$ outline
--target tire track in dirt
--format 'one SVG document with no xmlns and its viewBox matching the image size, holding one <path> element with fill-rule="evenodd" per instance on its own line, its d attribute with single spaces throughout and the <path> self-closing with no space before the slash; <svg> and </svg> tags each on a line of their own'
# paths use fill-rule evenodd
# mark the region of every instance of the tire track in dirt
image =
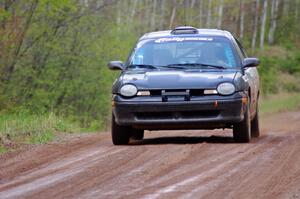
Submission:
<svg viewBox="0 0 300 199">
<path fill-rule="evenodd" d="M 45 162 L 47 153 L 40 147 L 42 158 L 38 151 L 30 155 L 31 151 L 26 152 L 26 157 L 13 156 L 13 158 L 6 157 L 3 163 L 0 156 L 1 177 L 0 182 L 0 198 L 127 198 L 242 198 L 297 198 L 300 194 L 300 112 L 288 112 L 270 116 L 263 120 L 263 134 L 261 138 L 255 139 L 249 144 L 235 144 L 231 137 L 231 131 L 167 131 L 146 133 L 147 138 L 140 142 L 134 142 L 128 146 L 113 146 L 110 141 L 110 136 L 106 134 L 92 136 L 86 141 L 84 135 L 81 142 L 69 142 L 68 147 L 64 149 L 64 143 L 57 144 L 58 148 L 48 146 L 44 146 L 49 152 L 49 159 Z M 12 168 L 18 169 L 16 175 L 12 175 Z M 55 151 L 61 149 L 66 150 L 61 152 Z M 25 167 L 24 173 L 20 168 Z M 39 162 L 38 156 L 43 160 Z M 10 174 L 5 174 L 6 169 Z M 209 133 L 215 135 L 209 137 Z M 99 139 L 98 142 L 92 139 Z"/>
<path fill-rule="evenodd" d="M 96 162 L 103 158 L 120 152 L 122 149 L 114 150 L 108 153 L 103 154 L 98 156 L 93 156 L 105 151 L 102 150 L 96 151 L 83 157 L 77 158 L 79 159 L 72 158 L 66 162 L 54 163 L 54 165 L 50 165 L 40 171 L 36 171 L 25 176 L 22 176 L 14 181 L 8 183 L 3 186 L 0 185 L 0 198 L 8 198 L 25 194 L 35 189 L 40 189 L 48 186 L 54 183 L 56 183 L 62 180 L 66 180 L 72 176 L 76 175 L 84 171 L 87 167 L 91 166 Z M 1 192 L 4 189 L 11 187 L 13 185 L 15 187 L 7 191 Z"/>
<path fill-rule="evenodd" d="M 251 168 L 257 167 L 261 166 L 270 160 L 274 155 L 276 151 L 281 150 L 285 147 L 285 144 L 288 144 L 290 140 L 283 140 L 278 143 L 279 144 L 269 148 L 265 147 L 264 150 L 256 151 L 256 153 L 260 155 L 257 156 L 247 157 L 250 153 L 243 157 L 244 160 L 236 162 L 236 164 L 227 166 L 229 167 L 225 169 L 219 174 L 215 173 L 211 175 L 218 175 L 218 178 L 212 178 L 204 181 L 199 188 L 199 183 L 196 188 L 191 190 L 191 193 L 184 195 L 183 198 L 193 198 L 197 197 L 204 198 L 208 197 L 212 195 L 214 191 L 220 188 L 225 184 L 228 179 L 233 179 L 233 176 L 238 174 L 240 180 L 235 183 L 234 187 L 238 190 L 239 187 L 247 186 L 246 182 L 248 177 L 255 175 L 255 174 Z M 240 170 L 247 171 L 239 175 Z M 229 192 L 225 197 L 231 198 Z M 256 182 L 254 178 L 252 182 Z M 249 172 L 249 171 L 251 171 L 251 176 Z M 248 195 L 244 197 L 250 197 Z"/>
<path fill-rule="evenodd" d="M 232 153 L 227 157 L 216 163 L 214 166 L 208 165 L 194 169 L 193 174 L 192 174 L 188 177 L 181 178 L 177 180 L 178 182 L 174 184 L 172 184 L 162 189 L 159 189 L 156 193 L 148 195 L 144 198 L 160 198 L 160 196 L 165 195 L 165 197 L 169 197 L 167 195 L 168 193 L 177 192 L 175 191 L 181 192 L 180 190 L 183 186 L 184 191 L 190 192 L 188 191 L 193 191 L 194 190 L 189 190 L 191 186 L 195 185 L 198 186 L 204 184 L 201 188 L 201 189 L 206 188 L 207 184 L 206 182 L 210 180 L 213 175 L 215 175 L 221 172 L 222 172 L 228 167 L 235 163 L 235 170 L 237 166 L 237 164 L 242 162 L 241 159 L 245 159 L 246 156 L 254 152 L 259 152 L 265 148 L 262 146 L 257 146 L 251 149 L 248 145 L 248 149 L 246 152 L 235 155 Z M 220 176 L 221 175 L 218 175 L 218 180 Z M 228 169 L 229 170 L 232 168 Z"/>
</svg>

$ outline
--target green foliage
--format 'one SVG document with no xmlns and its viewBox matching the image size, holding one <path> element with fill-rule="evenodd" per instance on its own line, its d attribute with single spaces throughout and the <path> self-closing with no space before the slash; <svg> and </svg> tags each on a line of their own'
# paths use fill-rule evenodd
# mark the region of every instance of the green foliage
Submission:
<svg viewBox="0 0 300 199">
<path fill-rule="evenodd" d="M 260 58 L 262 64 L 258 68 L 260 76 L 261 82 L 261 86 L 263 94 L 272 94 L 276 93 L 280 90 L 291 92 L 296 92 L 300 91 L 300 81 L 299 83 L 300 77 L 300 53 L 297 51 L 288 51 L 286 49 L 287 55 L 277 56 L 267 56 L 265 55 Z"/>
<path fill-rule="evenodd" d="M 8 140 L 12 141 L 23 140 L 27 140 L 31 143 L 44 143 L 52 140 L 56 132 L 64 132 L 68 133 L 79 132 L 80 128 L 75 124 L 65 119 L 59 117 L 52 113 L 46 114 L 34 114 L 27 110 L 23 108 L 14 111 L 13 113 L 0 115 L 0 136 L 1 140 Z"/>
<path fill-rule="evenodd" d="M 65 117 L 77 122 L 83 127 L 88 127 L 91 129 L 104 129 L 109 118 L 110 112 L 110 96 L 111 84 L 118 74 L 108 71 L 106 65 L 109 60 L 116 59 L 125 60 L 136 39 L 136 35 L 129 30 L 123 29 L 121 33 L 113 24 L 107 23 L 102 19 L 103 15 L 97 16 L 85 15 L 85 10 L 78 10 L 79 7 L 71 0 L 57 1 L 44 0 L 39 3 L 35 13 L 33 22 L 27 32 L 26 42 L 21 50 L 21 54 L 15 66 L 15 69 L 9 81 L 5 83 L 5 88 L 4 95 L 0 97 L 0 104 L 2 108 L 6 110 L 10 109 L 10 104 L 23 107 L 35 114 L 43 114 L 51 111 L 58 115 Z M 5 102 L 10 101 L 9 105 Z"/>
<path fill-rule="evenodd" d="M 285 82 L 287 83 L 283 84 L 283 90 L 287 91 L 288 92 L 292 92 L 290 93 L 295 92 L 300 92 L 300 88 L 299 84 L 297 84 L 294 82 Z"/>
<path fill-rule="evenodd" d="M 11 15 L 9 12 L 4 10 L 5 9 L 0 8 L 0 22 L 2 22 L 8 19 Z"/>
<path fill-rule="evenodd" d="M 41 144 L 48 143 L 48 142 L 53 140 L 55 136 L 53 132 L 49 131 L 45 131 L 29 138 L 29 143 L 36 144 Z"/>
<path fill-rule="evenodd" d="M 164 7 L 157 3 L 157 10 L 151 2 L 138 1 L 136 9 L 133 13 L 133 1 L 89 1 L 89 6 L 81 5 L 83 1 L 65 0 L 39 0 L 35 10 L 31 10 L 34 0 L 15 1 L 10 8 L 6 10 L 0 5 L 0 45 L 5 47 L 0 49 L 0 124 L 1 136 L 33 136 L 32 142 L 37 143 L 53 139 L 52 135 L 57 131 L 66 132 L 72 131 L 77 125 L 85 128 L 89 131 L 94 131 L 106 128 L 111 115 L 111 86 L 118 73 L 109 71 L 106 66 L 107 62 L 111 60 L 126 60 L 128 54 L 142 32 L 169 28 L 172 12 L 176 10 L 172 26 L 181 25 L 188 21 L 188 25 L 205 26 L 208 2 L 195 1 L 195 5 L 187 8 L 175 1 L 165 1 Z M 286 81 L 281 84 L 279 76 L 282 72 L 296 75 L 300 74 L 300 53 L 289 53 L 289 56 L 262 56 L 259 70 L 261 77 L 262 93 L 267 94 L 275 93 L 282 89 L 292 92 L 299 91 L 299 86 L 296 81 Z M 290 51 L 298 51 L 295 47 L 295 36 L 297 32 L 294 19 L 290 16 L 278 18 L 278 27 L 275 37 L 276 43 L 286 47 Z M 223 28 L 233 31 L 237 30 L 236 23 L 240 12 L 235 0 L 225 0 L 224 5 L 224 13 Z M 243 42 L 246 47 L 250 47 L 252 36 L 252 27 L 247 27 L 248 22 L 245 26 L 245 32 Z M 218 17 L 218 3 L 213 1 L 211 11 L 212 29 Z M 253 18 L 252 9 L 245 9 L 249 15 Z M 244 3 L 248 6 L 254 6 L 251 2 Z"/>
<path fill-rule="evenodd" d="M 267 97 L 262 99 L 262 103 L 260 105 L 260 112 L 263 114 L 268 114 L 277 112 L 282 111 L 295 110 L 295 109 L 300 107 L 300 94 L 298 93 L 289 94 L 291 93 L 287 94 L 281 94 L 280 96 L 276 95 Z"/>
<path fill-rule="evenodd" d="M 5 147 L 4 147 L 0 145 L 0 155 L 8 151 L 7 150 Z"/>
<path fill-rule="evenodd" d="M 295 55 L 292 56 L 288 56 L 285 60 L 281 60 L 280 64 L 281 66 L 282 71 L 287 72 L 291 74 L 294 74 L 299 75 L 300 73 L 300 52 L 298 51 L 296 51 Z"/>
<path fill-rule="evenodd" d="M 259 71 L 261 83 L 261 86 L 262 92 L 266 94 L 271 93 L 275 93 L 278 91 L 277 78 L 278 74 L 278 70 L 276 62 L 278 60 L 267 57 L 262 57 L 261 60 L 261 64 L 258 69 Z"/>
</svg>

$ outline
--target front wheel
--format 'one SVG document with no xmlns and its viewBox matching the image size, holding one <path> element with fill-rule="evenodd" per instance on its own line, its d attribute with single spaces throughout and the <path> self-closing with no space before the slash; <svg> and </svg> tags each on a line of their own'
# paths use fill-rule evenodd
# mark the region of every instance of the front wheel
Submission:
<svg viewBox="0 0 300 199">
<path fill-rule="evenodd" d="M 122 126 L 118 125 L 115 121 L 115 118 L 113 114 L 112 113 L 111 130 L 112 141 L 114 145 L 127 145 L 129 143 L 129 139 L 131 135 L 131 128 L 126 126 Z"/>
<path fill-rule="evenodd" d="M 240 122 L 233 125 L 233 136 L 235 141 L 239 143 L 246 143 L 250 142 L 251 138 L 251 123 L 249 107 L 249 99 L 248 101 L 244 115 L 244 117 L 243 121 Z"/>
<path fill-rule="evenodd" d="M 251 122 L 251 137 L 256 138 L 260 136 L 259 121 L 259 117 L 258 104 L 256 107 L 256 112 L 255 116 Z"/>
</svg>

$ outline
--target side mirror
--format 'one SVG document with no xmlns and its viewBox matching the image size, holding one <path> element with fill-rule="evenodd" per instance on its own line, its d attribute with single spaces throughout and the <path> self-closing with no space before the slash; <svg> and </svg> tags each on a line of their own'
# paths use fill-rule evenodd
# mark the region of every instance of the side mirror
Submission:
<svg viewBox="0 0 300 199">
<path fill-rule="evenodd" d="M 109 66 L 107 67 L 111 70 L 123 70 L 123 62 L 121 61 L 110 61 L 107 66 Z"/>
<path fill-rule="evenodd" d="M 255 58 L 245 58 L 243 61 L 243 66 L 244 68 L 251 67 L 255 67 L 259 65 L 260 63 L 259 59 Z"/>
</svg>

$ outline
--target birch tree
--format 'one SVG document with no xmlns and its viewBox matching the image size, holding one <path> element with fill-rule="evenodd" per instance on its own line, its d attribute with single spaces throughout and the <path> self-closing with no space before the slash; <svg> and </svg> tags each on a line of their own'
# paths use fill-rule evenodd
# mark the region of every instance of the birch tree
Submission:
<svg viewBox="0 0 300 199">
<path fill-rule="evenodd" d="M 153 0 L 152 12 L 151 21 L 151 25 L 150 26 L 151 30 L 154 30 L 156 26 L 156 14 L 157 4 L 157 0 Z"/>
<path fill-rule="evenodd" d="M 190 0 L 192 1 L 188 2 L 188 4 L 187 4 L 189 12 L 187 14 L 187 23 L 190 24 L 192 23 L 193 15 L 194 11 L 193 13 L 193 10 L 195 6 L 196 0 Z"/>
<path fill-rule="evenodd" d="M 298 16 L 298 15 L 299 9 L 298 11 L 299 4 L 299 0 L 296 0 L 295 13 L 295 19 L 297 22 Z"/>
<path fill-rule="evenodd" d="M 223 16 L 223 12 L 224 0 L 219 0 L 218 15 L 217 28 L 220 29 L 221 29 L 222 25 Z"/>
<path fill-rule="evenodd" d="M 133 18 L 135 15 L 137 6 L 138 0 L 133 0 L 133 6 L 132 4 L 131 14 L 129 22 L 132 23 L 133 19 Z"/>
<path fill-rule="evenodd" d="M 240 0 L 240 36 L 239 34 L 240 39 L 243 39 L 244 35 L 244 17 L 245 13 L 244 6 L 244 1 L 242 0 Z"/>
<path fill-rule="evenodd" d="M 256 46 L 256 43 L 258 28 L 259 12 L 260 0 L 256 0 L 255 5 L 255 10 L 254 19 L 253 30 L 252 37 L 251 46 L 252 52 L 253 54 Z"/>
<path fill-rule="evenodd" d="M 210 28 L 211 24 L 211 13 L 212 7 L 211 9 L 212 5 L 212 0 L 208 0 L 207 16 L 206 24 L 206 28 Z"/>
<path fill-rule="evenodd" d="M 173 3 L 173 7 L 170 19 L 169 25 L 169 29 L 171 29 L 173 26 L 176 14 L 177 7 L 176 4 Z"/>
<path fill-rule="evenodd" d="M 262 12 L 261 26 L 260 37 L 260 49 L 263 50 L 264 46 L 265 32 L 266 26 L 267 12 L 268 4 L 268 0 L 264 0 Z"/>
<path fill-rule="evenodd" d="M 163 18 L 165 18 L 165 14 L 167 9 L 166 8 L 166 0 L 161 0 L 160 3 L 160 17 L 159 24 L 159 28 L 163 28 L 165 19 Z"/>
<path fill-rule="evenodd" d="M 272 0 L 271 7 L 270 25 L 270 27 L 268 37 L 268 44 L 270 45 L 274 43 L 274 36 L 276 31 L 277 23 L 278 11 L 280 0 Z"/>
<path fill-rule="evenodd" d="M 199 11 L 199 27 L 202 27 L 203 23 L 203 0 L 201 0 L 199 3 L 199 9 L 198 7 Z"/>
<path fill-rule="evenodd" d="M 283 16 L 289 16 L 290 15 L 289 11 L 290 7 L 290 0 L 283 0 Z"/>
</svg>

